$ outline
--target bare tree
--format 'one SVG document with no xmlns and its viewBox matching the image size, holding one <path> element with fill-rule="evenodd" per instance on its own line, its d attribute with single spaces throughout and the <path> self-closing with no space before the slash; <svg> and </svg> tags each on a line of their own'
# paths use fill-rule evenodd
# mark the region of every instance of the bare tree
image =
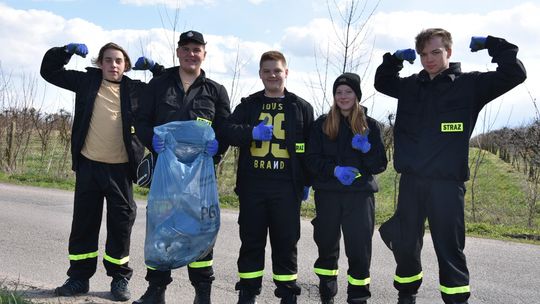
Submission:
<svg viewBox="0 0 540 304">
<path fill-rule="evenodd" d="M 376 2 L 373 8 L 368 8 L 368 1 L 347 0 L 342 7 L 336 0 L 332 0 L 333 6 L 327 0 L 327 7 L 330 19 L 332 23 L 334 31 L 340 46 L 340 51 L 337 56 L 337 60 L 333 62 L 340 69 L 341 73 L 348 71 L 357 71 L 360 65 L 361 60 L 367 53 L 360 52 L 365 41 L 366 33 L 365 29 L 369 21 L 379 4 L 380 0 Z"/>
<path fill-rule="evenodd" d="M 336 76 L 345 72 L 357 72 L 363 65 L 364 71 L 361 77 L 365 77 L 368 69 L 374 44 L 366 41 L 368 32 L 367 27 L 369 22 L 381 0 L 374 1 L 373 7 L 368 5 L 370 1 L 348 0 L 340 3 L 336 0 L 331 1 L 327 0 L 327 9 L 332 25 L 336 42 L 329 41 L 326 45 L 326 49 L 322 50 L 315 50 L 315 63 L 317 76 L 315 80 L 309 80 L 308 85 L 312 92 L 312 98 L 316 114 L 322 114 L 331 104 L 331 94 L 327 94 L 327 89 L 331 75 L 335 74 Z M 338 47 L 331 47 L 331 43 L 336 43 Z"/>
<path fill-rule="evenodd" d="M 181 13 L 180 4 L 181 0 L 177 0 L 176 8 L 174 10 L 174 14 L 171 16 L 166 8 L 159 10 L 159 15 L 162 26 L 165 29 L 170 28 L 172 32 L 170 37 L 166 40 L 169 40 L 169 46 L 171 50 L 172 60 L 172 66 L 176 66 L 177 62 L 176 51 L 176 46 L 178 39 L 178 24 L 180 20 L 180 11 Z M 165 34 L 168 31 L 164 30 Z"/>
</svg>

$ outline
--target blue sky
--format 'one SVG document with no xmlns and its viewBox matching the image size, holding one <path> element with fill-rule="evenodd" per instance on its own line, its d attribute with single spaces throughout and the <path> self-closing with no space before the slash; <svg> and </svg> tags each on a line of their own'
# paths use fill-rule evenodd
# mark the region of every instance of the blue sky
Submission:
<svg viewBox="0 0 540 304">
<path fill-rule="evenodd" d="M 321 88 L 312 88 L 317 76 L 316 57 L 319 63 L 325 48 L 329 46 L 333 57 L 340 49 L 333 30 L 325 0 L 131 0 L 109 1 L 45 0 L 25 1 L 0 1 L 0 67 L 4 77 L 9 74 L 12 87 L 23 84 L 34 76 L 37 84 L 36 97 L 49 112 L 60 107 L 72 111 L 73 94 L 46 84 L 39 76 L 39 67 L 42 56 L 48 48 L 74 42 L 85 42 L 91 51 L 87 59 L 73 58 L 67 68 L 83 69 L 104 43 L 114 41 L 126 47 L 134 60 L 143 53 L 168 66 L 174 64 L 171 45 L 175 45 L 179 33 L 188 29 L 196 29 L 202 32 L 208 42 L 208 56 L 203 65 L 210 77 L 224 84 L 229 91 L 233 104 L 237 104 L 239 98 L 261 88 L 257 75 L 257 65 L 260 54 L 268 49 L 277 49 L 284 52 L 290 64 L 288 88 L 312 102 L 318 113 L 325 111 Z M 373 88 L 374 69 L 380 64 L 382 54 L 401 48 L 413 47 L 414 36 L 425 27 L 442 27 L 448 29 L 454 36 L 453 61 L 460 61 L 464 71 L 496 69 L 486 52 L 470 53 L 468 46 L 471 35 L 490 35 L 502 37 L 520 46 L 520 58 L 524 61 L 529 77 L 526 83 L 495 101 L 484 112 L 484 130 L 528 123 L 536 115 L 531 100 L 539 95 L 538 86 L 532 85 L 540 83 L 540 41 L 537 37 L 540 32 L 540 4 L 536 1 L 490 1 L 486 0 L 426 1 L 398 1 L 382 0 L 361 34 L 366 40 L 359 46 L 362 57 L 357 71 L 363 78 L 364 104 L 370 108 L 373 117 L 384 121 L 388 113 L 395 111 L 396 101 L 375 92 Z M 236 54 L 243 63 L 240 76 L 240 85 L 232 92 L 232 75 Z M 407 75 L 421 70 L 420 62 L 410 65 L 406 64 L 402 74 Z M 328 88 L 339 73 L 338 68 L 331 68 L 328 73 Z M 127 76 L 148 80 L 151 75 L 141 72 L 129 72 Z M 175 32 L 167 18 L 174 17 L 176 7 L 180 7 Z M 373 9 L 376 2 L 367 0 L 366 11 Z M 335 8 L 334 0 L 329 4 Z M 335 0 L 340 6 L 343 1 Z"/>
</svg>

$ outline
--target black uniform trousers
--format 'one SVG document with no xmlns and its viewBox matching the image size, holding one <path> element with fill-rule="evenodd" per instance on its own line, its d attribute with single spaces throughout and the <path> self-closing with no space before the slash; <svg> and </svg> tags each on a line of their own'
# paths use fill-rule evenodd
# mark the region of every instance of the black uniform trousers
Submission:
<svg viewBox="0 0 540 304">
<path fill-rule="evenodd" d="M 211 250 L 206 256 L 192 263 L 188 264 L 188 274 L 191 284 L 195 286 L 202 282 L 211 283 L 215 279 L 212 265 L 213 263 L 213 250 Z M 166 286 L 172 282 L 171 270 L 164 271 L 147 268 L 147 273 L 145 279 L 148 281 L 150 285 L 162 286 Z"/>
<path fill-rule="evenodd" d="M 72 278 L 83 279 L 89 279 L 96 271 L 97 266 L 99 233 L 102 219 L 104 198 L 106 199 L 107 210 L 106 214 L 107 236 L 103 261 L 108 276 L 119 278 L 125 278 L 130 279 L 133 271 L 128 265 L 129 259 L 130 239 L 132 227 L 136 216 L 136 204 L 133 199 L 132 184 L 130 176 L 130 169 L 128 163 L 116 164 L 110 164 L 93 161 L 81 156 L 76 174 L 76 179 L 73 216 L 69 245 L 69 253 L 70 265 L 67 275 Z"/>
<path fill-rule="evenodd" d="M 402 295 L 416 294 L 422 282 L 421 250 L 423 245 L 424 225 L 427 217 L 431 235 L 438 260 L 440 289 L 444 303 L 466 303 L 470 295 L 469 276 L 464 253 L 465 241 L 464 204 L 465 186 L 463 182 L 425 178 L 410 175 L 402 174 L 400 181 L 398 204 L 396 212 L 402 236 L 393 251 L 397 265 L 394 286 Z"/>
<path fill-rule="evenodd" d="M 259 179 L 257 181 L 246 183 L 239 192 L 239 202 L 240 206 L 238 223 L 240 232 L 241 245 L 239 257 L 237 262 L 240 280 L 236 285 L 236 290 L 248 290 L 256 295 L 260 293 L 265 263 L 265 249 L 268 234 L 272 250 L 272 256 L 273 280 L 276 286 L 275 295 L 281 298 L 291 294 L 299 295 L 301 290 L 297 283 L 297 243 L 300 237 L 300 207 L 301 201 L 297 196 L 292 181 L 263 180 Z"/>
<path fill-rule="evenodd" d="M 372 251 L 372 238 L 374 230 L 375 200 L 372 192 L 343 192 L 320 190 L 315 190 L 316 217 L 311 221 L 314 227 L 314 239 L 317 246 L 319 255 L 314 265 L 315 272 L 320 279 L 319 291 L 322 297 L 327 298 L 334 297 L 338 290 L 337 278 L 338 272 L 338 262 L 340 251 L 341 230 L 343 232 L 345 251 L 348 261 L 348 286 L 347 291 L 349 304 L 367 300 L 371 295 L 369 290 L 370 282 L 370 266 Z"/>
</svg>

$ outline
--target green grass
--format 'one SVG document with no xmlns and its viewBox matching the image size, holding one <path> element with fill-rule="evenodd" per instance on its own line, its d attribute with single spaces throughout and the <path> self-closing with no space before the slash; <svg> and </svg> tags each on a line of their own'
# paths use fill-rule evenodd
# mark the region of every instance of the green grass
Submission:
<svg viewBox="0 0 540 304">
<path fill-rule="evenodd" d="M 7 288 L 0 284 L 0 304 L 32 304 L 32 302 L 31 301 L 24 298 L 24 294 L 15 289 L 16 290 L 12 290 Z"/>
<path fill-rule="evenodd" d="M 502 162 L 496 155 L 485 152 L 473 188 L 472 179 L 466 183 L 465 215 L 468 235 L 481 236 L 503 239 L 531 240 L 540 243 L 540 208 L 537 207 L 534 216 L 533 227 L 528 227 L 527 222 L 528 212 L 526 194 L 526 183 L 525 176 L 506 163 Z M 64 171 L 58 170 L 61 161 L 57 159 L 52 159 L 46 162 L 42 162 L 38 153 L 25 162 L 24 167 L 20 166 L 18 170 L 10 174 L 0 172 L 0 182 L 4 182 L 70 190 L 74 190 L 74 175 L 70 170 L 69 165 L 63 165 Z M 381 224 L 393 214 L 395 206 L 394 200 L 397 195 L 397 190 L 394 186 L 397 175 L 390 162 L 387 170 L 376 177 L 378 182 L 380 191 L 376 195 L 376 223 Z M 224 162 L 223 169 L 218 175 L 218 189 L 220 196 L 220 204 L 222 208 L 231 209 L 238 209 L 238 199 L 234 191 L 236 179 L 234 159 L 234 150 L 230 150 Z M 313 201 L 313 190 L 308 201 L 303 203 L 301 213 L 304 218 L 311 218 L 315 216 L 315 209 Z M 148 189 L 134 186 L 135 197 L 139 199 L 146 199 Z M 480 150 L 472 148 L 470 152 L 470 158 L 472 162 Z M 471 163 L 471 174 L 472 176 L 475 164 Z M 472 196 L 473 191 L 475 196 L 473 205 Z"/>
<path fill-rule="evenodd" d="M 473 188 L 472 178 L 474 161 L 479 152 L 478 148 L 470 148 L 471 180 L 466 182 L 465 211 L 465 217 L 467 234 L 473 236 L 479 236 L 500 239 L 516 239 L 540 244 L 540 207 L 536 210 L 534 227 L 527 227 L 527 205 L 525 193 L 526 189 L 526 183 L 525 176 L 516 170 L 510 165 L 500 160 L 497 156 L 485 151 L 477 175 Z M 390 162 L 387 170 L 376 177 L 381 191 L 376 194 L 376 223 L 380 224 L 394 213 L 394 181 L 396 173 Z M 472 198 L 473 190 L 475 198 L 473 205 Z"/>
</svg>

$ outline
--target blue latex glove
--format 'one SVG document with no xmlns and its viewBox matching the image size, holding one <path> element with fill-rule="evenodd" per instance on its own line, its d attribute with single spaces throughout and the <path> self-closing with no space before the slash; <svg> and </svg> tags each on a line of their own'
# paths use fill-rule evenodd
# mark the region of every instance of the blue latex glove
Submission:
<svg viewBox="0 0 540 304">
<path fill-rule="evenodd" d="M 334 170 L 334 174 L 339 181 L 344 185 L 347 186 L 351 185 L 356 178 L 359 172 L 356 168 L 352 167 L 348 167 L 336 166 Z"/>
<path fill-rule="evenodd" d="M 363 134 L 355 134 L 352 139 L 352 147 L 357 150 L 359 150 L 363 153 L 367 153 L 370 149 L 371 148 L 371 144 L 369 143 L 368 138 L 369 130 L 368 130 Z"/>
<path fill-rule="evenodd" d="M 66 46 L 66 52 L 71 54 L 75 54 L 85 58 L 88 53 L 88 49 L 86 45 L 84 44 L 75 43 L 71 43 Z"/>
<path fill-rule="evenodd" d="M 143 56 L 138 58 L 133 68 L 133 70 L 151 70 L 154 66 L 155 64 L 153 60 L 149 58 Z"/>
<path fill-rule="evenodd" d="M 252 129 L 252 136 L 254 140 L 266 141 L 270 141 L 272 138 L 273 130 L 273 126 L 271 125 L 266 125 L 267 121 L 268 123 L 268 118 L 265 118 L 262 122 Z"/>
<path fill-rule="evenodd" d="M 471 52 L 475 52 L 486 48 L 486 41 L 487 37 L 473 36 L 471 39 L 470 46 Z"/>
<path fill-rule="evenodd" d="M 416 58 L 416 54 L 415 50 L 408 48 L 410 49 L 403 49 L 397 50 L 394 54 L 398 59 L 408 61 L 412 65 Z"/>
<path fill-rule="evenodd" d="M 213 157 L 218 151 L 219 144 L 217 140 L 215 138 L 207 143 L 206 149 L 206 153 Z"/>
<path fill-rule="evenodd" d="M 164 140 L 160 138 L 157 134 L 154 134 L 152 140 L 152 146 L 154 150 L 157 153 L 161 153 L 164 149 L 165 151 L 165 144 Z"/>
<path fill-rule="evenodd" d="M 302 200 L 305 201 L 309 198 L 310 187 L 308 186 L 304 186 L 303 191 L 303 193 Z"/>
</svg>

